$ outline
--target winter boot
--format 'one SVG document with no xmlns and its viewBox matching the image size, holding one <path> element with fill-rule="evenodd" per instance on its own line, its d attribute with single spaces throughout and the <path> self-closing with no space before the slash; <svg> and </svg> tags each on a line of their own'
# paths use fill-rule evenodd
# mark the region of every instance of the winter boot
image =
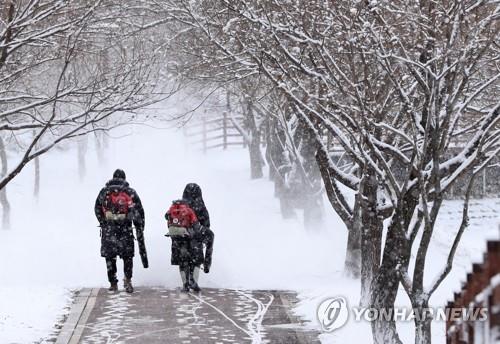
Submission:
<svg viewBox="0 0 500 344">
<path fill-rule="evenodd" d="M 190 286 L 190 287 L 193 291 L 197 293 L 201 292 L 201 289 L 196 282 L 192 282 Z"/>
<path fill-rule="evenodd" d="M 190 269 L 189 265 L 185 262 L 183 262 L 180 266 L 180 274 L 183 285 L 182 292 L 186 292 L 185 293 L 189 292 L 190 288 L 190 282 L 191 278 Z"/>
<path fill-rule="evenodd" d="M 193 291 L 199 293 L 201 290 L 197 282 L 199 277 L 199 271 L 200 271 L 199 267 L 191 266 L 190 269 L 189 279 L 190 287 Z"/>
<path fill-rule="evenodd" d="M 109 286 L 108 291 L 114 292 L 118 291 L 118 283 L 116 282 L 110 282 L 110 288 Z"/>
<path fill-rule="evenodd" d="M 134 289 L 131 282 L 131 279 L 124 278 L 124 288 L 127 293 L 133 293 L 134 291 Z"/>
</svg>

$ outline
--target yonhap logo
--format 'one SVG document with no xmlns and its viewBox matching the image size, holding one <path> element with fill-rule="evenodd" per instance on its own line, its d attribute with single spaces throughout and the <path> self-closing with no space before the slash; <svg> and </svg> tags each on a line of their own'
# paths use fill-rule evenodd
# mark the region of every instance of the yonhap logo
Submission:
<svg viewBox="0 0 500 344">
<path fill-rule="evenodd" d="M 332 332 L 344 326 L 352 315 L 352 321 L 357 322 L 389 321 L 404 322 L 424 321 L 431 319 L 434 321 L 452 321 L 456 322 L 465 321 L 488 321 L 489 317 L 488 309 L 483 307 L 465 307 L 461 308 L 447 307 L 416 309 L 409 307 L 369 308 L 367 307 L 349 307 L 346 298 L 339 296 L 327 298 L 317 306 L 317 318 L 323 332 Z"/>
<path fill-rule="evenodd" d="M 348 307 L 346 299 L 342 297 L 332 297 L 334 298 L 329 298 L 320 303 L 317 310 L 317 314 L 318 320 L 324 332 L 331 332 L 342 327 L 347 323 L 349 315 Z"/>
</svg>

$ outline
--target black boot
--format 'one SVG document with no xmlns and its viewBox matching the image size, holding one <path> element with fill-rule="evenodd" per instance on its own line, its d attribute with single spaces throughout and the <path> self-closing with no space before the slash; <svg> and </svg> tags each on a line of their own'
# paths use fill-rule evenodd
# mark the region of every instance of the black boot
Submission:
<svg viewBox="0 0 500 344">
<path fill-rule="evenodd" d="M 118 285 L 117 281 L 113 282 L 110 282 L 110 288 L 109 286 L 108 291 L 114 292 L 118 291 Z"/>
<path fill-rule="evenodd" d="M 131 282 L 131 279 L 124 278 L 124 288 L 127 293 L 133 293 L 134 291 L 134 289 Z"/>
<path fill-rule="evenodd" d="M 198 293 L 201 292 L 201 289 L 196 282 L 192 282 L 194 283 L 191 283 L 190 287 L 193 291 Z"/>
<path fill-rule="evenodd" d="M 179 266 L 179 270 L 181 274 L 182 284 L 182 292 L 187 293 L 189 293 L 189 289 L 191 278 L 191 272 L 189 269 L 189 264 L 186 262 L 181 262 L 183 263 Z"/>
<path fill-rule="evenodd" d="M 190 266 L 190 270 L 189 279 L 190 288 L 195 292 L 199 293 L 201 290 L 201 289 L 198 285 L 196 279 L 195 281 L 194 272 L 195 268 L 194 266 Z"/>
</svg>

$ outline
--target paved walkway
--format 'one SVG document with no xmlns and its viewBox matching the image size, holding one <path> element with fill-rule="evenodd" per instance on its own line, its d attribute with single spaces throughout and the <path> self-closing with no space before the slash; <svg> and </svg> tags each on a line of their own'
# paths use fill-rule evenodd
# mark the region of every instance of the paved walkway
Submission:
<svg viewBox="0 0 500 344">
<path fill-rule="evenodd" d="M 57 340 L 56 344 L 137 343 L 193 344 L 210 343 L 294 344 L 319 343 L 318 334 L 305 328 L 301 321 L 291 314 L 291 309 L 297 297 L 294 293 L 278 291 L 256 291 L 213 289 L 204 289 L 201 294 L 186 294 L 176 290 L 157 288 L 137 288 L 135 293 L 130 295 L 123 292 L 111 293 L 103 289 L 85 289 L 80 292 Z"/>
</svg>

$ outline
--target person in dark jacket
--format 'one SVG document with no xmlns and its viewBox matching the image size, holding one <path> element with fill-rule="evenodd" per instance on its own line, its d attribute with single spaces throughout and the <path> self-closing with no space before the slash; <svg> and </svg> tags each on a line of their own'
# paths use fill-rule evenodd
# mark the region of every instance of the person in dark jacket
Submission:
<svg viewBox="0 0 500 344">
<path fill-rule="evenodd" d="M 133 273 L 134 239 L 132 224 L 134 225 L 138 236 L 143 234 L 145 222 L 144 210 L 139 197 L 135 190 L 131 188 L 126 180 L 125 172 L 118 168 L 114 173 L 112 178 L 100 192 L 95 203 L 95 214 L 100 225 L 101 229 L 101 256 L 105 258 L 106 262 L 108 279 L 110 283 L 109 291 L 117 291 L 118 287 L 116 259 L 118 255 L 123 260 L 124 264 L 124 287 L 127 293 L 133 293 L 133 287 L 131 281 Z"/>
<path fill-rule="evenodd" d="M 214 238 L 214 234 L 210 228 L 210 221 L 209 214 L 203 200 L 201 189 L 196 183 L 189 183 L 184 189 L 182 201 L 187 203 L 194 212 L 197 218 L 198 222 L 194 224 L 189 237 L 172 237 L 171 264 L 179 266 L 184 291 L 189 291 L 190 287 L 194 291 L 199 292 L 198 279 L 201 264 L 203 265 L 205 274 L 209 272 L 211 267 Z M 203 251 L 204 244 L 206 247 L 205 254 Z M 168 213 L 165 216 L 168 222 Z"/>
</svg>

